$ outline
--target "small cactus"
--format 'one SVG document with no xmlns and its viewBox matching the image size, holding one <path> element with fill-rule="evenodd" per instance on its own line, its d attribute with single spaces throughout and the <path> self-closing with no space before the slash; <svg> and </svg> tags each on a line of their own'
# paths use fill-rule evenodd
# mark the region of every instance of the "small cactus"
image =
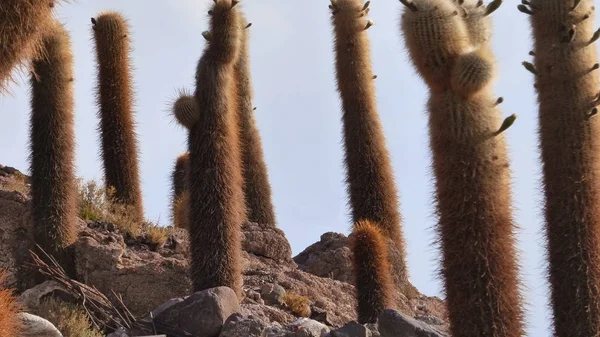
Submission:
<svg viewBox="0 0 600 337">
<path fill-rule="evenodd" d="M 385 310 L 393 306 L 393 280 L 390 274 L 390 266 L 388 260 L 388 247 L 386 243 L 388 239 L 377 225 L 369 221 L 361 220 L 356 223 L 350 238 L 350 249 L 352 253 L 352 261 L 355 278 L 355 282 L 357 297 L 357 307 L 358 321 L 362 324 L 371 323 L 375 323 L 379 314 Z"/>
<path fill-rule="evenodd" d="M 199 119 L 198 109 L 196 101 L 193 95 L 185 90 L 182 90 L 179 94 L 177 98 L 173 103 L 172 113 L 178 123 L 183 126 L 189 130 L 195 126 Z"/>
</svg>

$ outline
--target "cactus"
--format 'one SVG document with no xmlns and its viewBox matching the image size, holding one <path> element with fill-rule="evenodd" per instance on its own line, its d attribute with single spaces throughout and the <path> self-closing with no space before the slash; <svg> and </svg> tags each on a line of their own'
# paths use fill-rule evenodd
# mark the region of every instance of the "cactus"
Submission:
<svg viewBox="0 0 600 337">
<path fill-rule="evenodd" d="M 18 65 L 31 58 L 36 58 L 40 56 L 40 34 L 47 26 L 52 25 L 52 13 L 56 0 L 1 0 L 0 5 L 0 90 L 5 89 L 7 84 L 11 79 L 11 72 Z"/>
<path fill-rule="evenodd" d="M 548 270 L 554 323 L 554 336 L 565 337 L 597 336 L 600 329 L 600 233 L 600 181 L 598 174 L 600 167 L 600 123 L 595 117 L 599 100 L 600 81 L 598 75 L 598 56 L 595 41 L 600 35 L 600 30 L 594 30 L 594 5 L 592 0 L 532 0 L 522 5 L 521 11 L 529 15 L 534 37 L 533 64 L 524 62 L 535 77 L 539 106 L 539 128 L 545 202 L 546 231 L 549 266 Z"/>
<path fill-rule="evenodd" d="M 199 119 L 197 103 L 193 95 L 186 90 L 181 90 L 177 98 L 173 103 L 172 113 L 178 123 L 184 127 L 189 130 L 195 126 Z"/>
<path fill-rule="evenodd" d="M 249 30 L 250 24 L 241 16 L 241 25 L 246 28 L 243 32 L 241 38 L 240 52 L 234 69 L 237 88 L 238 116 L 242 161 L 242 166 L 244 181 L 243 189 L 247 208 L 247 217 L 249 221 L 276 226 L 276 221 L 267 168 L 264 158 L 260 135 L 253 114 L 251 76 L 249 54 Z"/>
<path fill-rule="evenodd" d="M 405 5 L 401 27 L 411 60 L 431 91 L 428 105 L 430 144 L 433 156 L 433 169 L 436 179 L 436 205 L 439 222 L 437 229 L 442 251 L 442 267 L 440 273 L 444 280 L 451 333 L 454 337 L 492 336 L 515 337 L 524 335 L 519 273 L 517 262 L 511 201 L 509 161 L 503 132 L 514 122 L 515 114 L 501 123 L 499 105 L 502 100 L 492 95 L 491 84 L 495 72 L 494 59 L 491 51 L 489 14 L 498 8 L 500 0 L 496 0 L 484 7 L 481 2 L 467 1 L 426 0 Z"/>
<path fill-rule="evenodd" d="M 376 322 L 378 315 L 384 310 L 391 307 L 392 303 L 392 294 L 393 286 L 388 259 L 386 238 L 379 226 L 369 221 L 361 220 L 356 223 L 353 231 L 350 237 L 350 244 L 357 296 L 357 306 L 358 320 L 361 324 L 372 323 Z"/>
<path fill-rule="evenodd" d="M 76 240 L 77 203 L 76 198 L 76 184 L 74 168 L 75 150 L 73 75 L 73 58 L 69 36 L 64 27 L 56 22 L 51 22 L 42 35 L 40 44 L 43 57 L 32 59 L 33 71 L 31 78 L 31 117 L 30 142 L 32 215 L 35 240 L 39 246 L 62 262 L 66 263 L 70 260 L 65 248 Z M 66 265 L 67 269 L 73 267 Z"/>
<path fill-rule="evenodd" d="M 190 130 L 188 147 L 190 160 L 189 191 L 189 225 L 191 257 L 190 269 L 194 292 L 218 286 L 229 286 L 241 297 L 242 293 L 241 256 L 241 225 L 245 218 L 246 211 L 243 193 L 243 181 L 241 169 L 241 158 L 236 113 L 237 105 L 236 100 L 234 66 L 239 53 L 242 29 L 237 7 L 238 0 L 216 0 L 210 12 L 210 30 L 202 34 L 208 41 L 197 67 L 195 96 L 199 110 L 199 120 L 195 127 Z"/>
<path fill-rule="evenodd" d="M 399 211 L 399 203 L 389 153 L 385 144 L 385 139 L 376 106 L 375 89 L 371 65 L 369 43 L 366 31 L 373 23 L 365 17 L 368 6 L 363 5 L 359 0 L 338 0 L 331 3 L 332 14 L 331 19 L 334 27 L 337 86 L 342 102 L 343 131 L 345 151 L 346 178 L 353 223 L 365 218 L 378 224 L 386 237 L 390 238 L 400 253 L 401 258 L 397 261 L 390 261 L 396 285 L 401 286 L 408 283 L 408 273 L 405 260 L 405 246 L 401 226 L 401 217 Z"/>
<path fill-rule="evenodd" d="M 98 99 L 103 161 L 107 188 L 114 188 L 114 201 L 128 205 L 132 208 L 133 216 L 141 222 L 144 217 L 138 170 L 138 148 L 136 136 L 134 129 L 133 106 L 133 91 L 130 70 L 129 56 L 130 48 L 127 22 L 120 14 L 113 12 L 104 12 L 92 20 L 98 67 L 97 95 Z"/>
<path fill-rule="evenodd" d="M 20 322 L 17 316 L 20 311 L 21 311 L 22 307 L 17 301 L 17 297 L 14 295 L 12 290 L 0 286 L 0 336 L 19 336 L 22 329 Z M 0 270 L 0 285 L 5 282 L 7 274 L 7 270 Z"/>
<path fill-rule="evenodd" d="M 177 159 L 172 174 L 172 215 L 174 226 L 178 228 L 188 228 L 187 224 L 188 220 L 187 213 L 188 191 L 187 187 L 188 183 L 189 161 L 189 155 L 187 152 L 182 154 Z"/>
</svg>

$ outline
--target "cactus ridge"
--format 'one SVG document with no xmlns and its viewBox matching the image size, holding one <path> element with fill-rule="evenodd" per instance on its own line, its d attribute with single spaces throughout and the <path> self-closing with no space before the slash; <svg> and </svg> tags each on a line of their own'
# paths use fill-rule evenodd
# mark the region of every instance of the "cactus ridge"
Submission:
<svg viewBox="0 0 600 337">
<path fill-rule="evenodd" d="M 34 235 L 36 243 L 50 254 L 54 255 L 65 267 L 68 273 L 72 274 L 71 265 L 65 248 L 77 239 L 77 209 L 75 171 L 74 165 L 75 157 L 74 97 L 73 92 L 73 57 L 69 35 L 59 22 L 49 22 L 40 38 L 42 54 L 31 61 L 35 75 L 31 75 L 31 115 L 30 144 L 32 215 L 34 226 Z"/>
<path fill-rule="evenodd" d="M 238 127 L 236 110 L 238 106 L 236 88 L 234 77 L 234 65 L 239 54 L 242 29 L 239 14 L 236 7 L 237 1 L 225 0 L 216 0 L 210 11 L 210 30 L 204 35 L 209 37 L 205 49 L 197 65 L 195 97 L 198 105 L 200 119 L 193 128 L 189 130 L 188 149 L 190 158 L 189 193 L 189 229 L 191 244 L 191 275 L 194 291 L 198 291 L 218 286 L 229 286 L 242 298 L 241 233 L 241 225 L 245 218 L 246 210 L 243 192 L 243 182 Z"/>
</svg>

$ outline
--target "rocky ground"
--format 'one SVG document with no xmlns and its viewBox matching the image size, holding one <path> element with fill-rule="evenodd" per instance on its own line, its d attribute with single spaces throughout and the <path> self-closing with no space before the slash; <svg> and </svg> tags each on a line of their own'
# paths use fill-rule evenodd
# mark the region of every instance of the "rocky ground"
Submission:
<svg viewBox="0 0 600 337">
<path fill-rule="evenodd" d="M 162 246 L 153 245 L 143 237 L 123 236 L 113 224 L 98 222 L 87 222 L 80 220 L 79 225 L 79 239 L 74 245 L 78 281 L 94 286 L 110 297 L 113 291 L 122 296 L 124 302 L 136 317 L 148 321 L 150 311 L 158 324 L 177 329 L 167 335 L 172 336 L 334 336 L 444 336 L 448 329 L 444 304 L 439 298 L 422 295 L 412 286 L 396 294 L 397 311 L 389 310 L 383 314 L 378 325 L 364 327 L 356 323 L 354 290 L 347 237 L 338 233 L 324 233 L 320 240 L 292 259 L 289 243 L 281 229 L 247 222 L 243 227 L 244 287 L 245 297 L 240 303 L 229 288 L 216 288 L 187 297 L 191 293 L 188 275 L 188 240 L 185 230 L 173 229 Z M 21 299 L 32 305 L 47 293 L 54 291 L 58 287 L 50 283 L 35 287 L 30 270 L 23 267 L 33 246 L 26 176 L 11 168 L 0 166 L 0 269 L 7 268 L 9 272 L 9 285 L 26 294 Z M 186 335 L 182 329 L 192 333 Z"/>
</svg>

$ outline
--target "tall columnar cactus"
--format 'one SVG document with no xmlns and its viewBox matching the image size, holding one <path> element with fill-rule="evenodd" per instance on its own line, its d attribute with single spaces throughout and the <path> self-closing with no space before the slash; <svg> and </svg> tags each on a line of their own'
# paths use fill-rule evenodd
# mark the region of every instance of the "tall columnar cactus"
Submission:
<svg viewBox="0 0 600 337">
<path fill-rule="evenodd" d="M 0 3 L 0 89 L 4 89 L 7 83 L 11 78 L 11 72 L 15 66 L 32 57 L 39 57 L 40 48 L 40 34 L 47 26 L 51 24 L 52 10 L 57 0 L 2 0 Z"/>
<path fill-rule="evenodd" d="M 436 203 L 439 222 L 437 229 L 442 250 L 442 263 L 441 274 L 444 278 L 447 304 L 452 336 L 459 337 L 492 336 L 515 337 L 524 335 L 519 273 L 517 264 L 511 201 L 509 161 L 506 151 L 506 143 L 502 132 L 514 121 L 515 115 L 501 121 L 498 103 L 502 101 L 493 96 L 491 88 L 495 67 L 490 45 L 490 15 L 500 4 L 502 0 L 496 0 L 485 7 L 481 1 L 430 0 L 415 2 L 402 0 L 406 7 L 402 17 L 401 29 L 412 61 L 430 89 L 429 110 L 430 145 L 433 156 L 433 169 L 436 179 Z"/>
<path fill-rule="evenodd" d="M 235 290 L 239 297 L 242 293 L 241 260 L 241 225 L 245 218 L 246 211 L 244 202 L 239 139 L 236 112 L 237 100 L 234 66 L 239 54 L 241 36 L 243 27 L 236 7 L 238 0 L 216 0 L 210 12 L 210 30 L 202 34 L 208 42 L 197 68 L 195 95 L 199 111 L 199 122 L 190 130 L 188 147 L 190 158 L 189 195 L 190 213 L 189 230 L 191 241 L 191 274 L 194 292 L 217 286 L 227 286 Z"/>
<path fill-rule="evenodd" d="M 330 7 L 332 14 L 331 18 L 334 30 L 334 45 L 336 60 L 337 87 L 341 97 L 342 105 L 343 133 L 345 152 L 346 178 L 353 223 L 363 220 L 369 220 L 378 224 L 387 238 L 391 240 L 396 249 L 400 252 L 398 260 L 390 261 L 396 284 L 400 286 L 408 283 L 408 272 L 405 259 L 405 245 L 401 227 L 401 218 L 399 210 L 399 200 L 393 174 L 389 153 L 386 147 L 382 126 L 377 111 L 374 81 L 374 74 L 371 67 L 369 39 L 366 30 L 374 23 L 367 19 L 369 1 L 364 5 L 358 0 L 332 0 Z"/>
<path fill-rule="evenodd" d="M 392 307 L 392 298 L 393 284 L 390 272 L 388 257 L 387 239 L 380 228 L 375 224 L 366 220 L 355 224 L 354 229 L 350 237 L 350 247 L 352 255 L 353 268 L 355 272 L 355 281 L 357 297 L 357 310 L 359 322 L 363 324 L 376 322 L 378 315 L 386 309 Z"/>
<path fill-rule="evenodd" d="M 539 128 L 545 200 L 545 213 L 550 282 L 555 336 L 562 337 L 597 336 L 600 329 L 600 123 L 595 115 L 600 101 L 600 83 L 597 70 L 599 66 L 596 41 L 600 36 L 600 30 L 594 31 L 594 5 L 592 0 L 532 0 L 529 4 L 519 6 L 520 10 L 530 15 L 534 41 L 534 63 L 523 62 L 525 66 L 534 73 L 539 103 Z"/>
<path fill-rule="evenodd" d="M 245 29 L 241 37 L 240 53 L 235 68 L 235 79 L 237 87 L 238 117 L 241 145 L 244 186 L 243 190 L 247 207 L 247 217 L 249 221 L 276 226 L 276 220 L 272 198 L 272 194 L 260 136 L 253 113 L 253 107 L 252 102 L 253 98 L 249 54 L 249 29 Z M 243 27 L 249 28 L 250 24 L 242 17 L 241 22 Z"/>
<path fill-rule="evenodd" d="M 133 105 L 133 90 L 129 57 L 130 47 L 130 41 L 127 22 L 120 14 L 113 12 L 105 12 L 92 20 L 98 66 L 97 95 L 98 99 L 103 160 L 106 185 L 115 189 L 114 200 L 131 206 L 134 217 L 142 221 L 144 216 L 138 169 L 138 146 L 134 128 Z"/>
<path fill-rule="evenodd" d="M 186 151 L 178 157 L 175 163 L 172 174 L 172 214 L 174 226 L 178 228 L 187 228 L 188 217 L 187 216 L 188 188 L 189 155 Z"/>
<path fill-rule="evenodd" d="M 74 169 L 75 149 L 73 77 L 73 57 L 68 34 L 62 25 L 56 22 L 49 22 L 42 36 L 40 45 L 43 56 L 32 60 L 33 70 L 31 77 L 31 107 L 30 144 L 32 213 L 35 241 L 46 251 L 66 263 L 68 257 L 65 248 L 76 240 L 77 205 L 76 200 L 76 186 Z"/>
</svg>

